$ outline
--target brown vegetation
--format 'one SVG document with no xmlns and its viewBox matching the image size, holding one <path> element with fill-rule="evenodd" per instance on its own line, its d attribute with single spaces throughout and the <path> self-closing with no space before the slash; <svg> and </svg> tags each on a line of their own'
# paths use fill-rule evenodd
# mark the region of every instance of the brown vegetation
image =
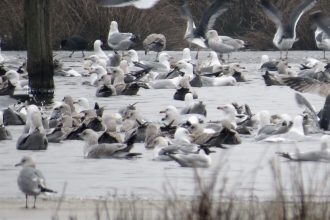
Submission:
<svg viewBox="0 0 330 220">
<path fill-rule="evenodd" d="M 95 0 L 52 0 L 52 23 L 53 41 L 54 49 L 59 49 L 59 42 L 73 34 L 81 35 L 90 42 L 90 50 L 93 46 L 93 42 L 97 39 L 101 39 L 105 43 L 106 41 L 109 29 L 109 25 L 112 20 L 116 20 L 119 24 L 120 31 L 136 33 L 142 39 L 136 48 L 142 50 L 142 42 L 145 37 L 152 33 L 160 33 L 165 35 L 167 39 L 167 50 L 178 50 L 188 46 L 187 42 L 182 38 L 185 32 L 186 23 L 182 16 L 180 7 L 182 0 L 161 0 L 153 9 L 141 10 L 133 7 L 115 8 L 104 8 L 96 6 Z M 274 49 L 272 42 L 275 31 L 275 26 L 258 8 L 254 0 L 239 0 L 226 12 L 217 20 L 214 29 L 218 31 L 220 34 L 242 39 L 246 41 L 251 45 L 251 49 L 258 50 Z M 2 0 L 0 3 L 0 36 L 2 39 L 2 48 L 5 50 L 25 50 L 26 48 L 24 37 L 23 0 Z M 295 44 L 293 49 L 302 49 L 306 50 L 315 49 L 314 34 L 312 30 L 308 15 L 312 11 L 330 8 L 330 1 L 326 0 L 319 0 L 316 6 L 309 12 L 302 17 L 298 27 L 297 34 L 300 40 Z M 287 19 L 294 7 L 302 2 L 302 0 L 271 0 L 283 13 L 284 19 Z M 194 0 L 187 0 L 197 24 L 204 10 L 213 0 L 198 1 Z M 106 42 L 103 49 L 109 49 Z"/>
<path fill-rule="evenodd" d="M 258 171 L 262 167 L 256 167 L 251 174 L 247 176 L 248 181 L 244 183 L 243 177 L 234 182 L 229 183 L 227 175 L 226 154 L 224 156 L 220 156 L 218 165 L 210 178 L 203 179 L 198 169 L 192 169 L 195 175 L 195 195 L 191 197 L 182 197 L 176 193 L 175 189 L 170 182 L 165 185 L 163 199 L 158 200 L 148 199 L 142 199 L 133 195 L 128 198 L 117 197 L 116 190 L 114 193 L 95 201 L 96 210 L 94 219 L 159 219 L 166 220 L 172 219 L 193 220 L 222 220 L 234 219 L 238 220 L 259 219 L 267 219 L 272 220 L 276 219 L 289 220 L 311 220 L 330 219 L 329 169 L 322 169 L 327 165 L 323 164 L 328 162 L 279 162 L 284 160 L 277 157 L 278 160 L 273 159 L 269 161 L 269 170 L 273 175 L 273 191 L 265 194 L 273 194 L 266 198 L 259 198 L 255 193 L 258 189 L 255 188 L 256 178 Z M 60 198 L 58 208 L 52 218 L 56 220 L 61 212 L 59 207 L 63 200 Z M 74 215 L 69 219 L 78 219 Z M 243 194 L 246 196 L 239 196 Z"/>
</svg>

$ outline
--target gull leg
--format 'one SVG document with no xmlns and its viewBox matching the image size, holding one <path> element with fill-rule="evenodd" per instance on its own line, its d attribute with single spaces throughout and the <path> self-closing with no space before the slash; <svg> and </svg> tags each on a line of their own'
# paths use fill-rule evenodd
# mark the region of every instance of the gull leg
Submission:
<svg viewBox="0 0 330 220">
<path fill-rule="evenodd" d="M 28 195 L 26 193 L 26 204 L 25 208 L 28 208 L 27 199 L 28 201 Z"/>
<path fill-rule="evenodd" d="M 227 63 L 229 63 L 230 55 L 230 53 L 228 53 L 228 58 Z"/>
<path fill-rule="evenodd" d="M 282 51 L 280 49 L 280 61 L 282 58 Z"/>
<path fill-rule="evenodd" d="M 83 56 L 81 57 L 85 57 L 83 50 L 82 49 L 82 54 Z"/>
<path fill-rule="evenodd" d="M 36 196 L 34 196 L 35 200 L 34 199 L 34 204 L 33 208 L 36 208 L 35 203 L 36 205 Z"/>
<path fill-rule="evenodd" d="M 218 58 L 223 62 L 221 63 L 225 63 L 225 60 L 223 58 L 223 54 L 219 54 L 218 52 Z"/>
<path fill-rule="evenodd" d="M 324 59 L 326 59 L 326 55 L 325 57 L 326 53 L 325 55 L 325 50 L 323 50 L 324 54 Z"/>
<path fill-rule="evenodd" d="M 158 58 L 159 52 L 157 52 L 156 57 L 156 61 L 158 61 Z"/>
<path fill-rule="evenodd" d="M 286 51 L 286 55 L 285 59 L 288 59 L 288 50 Z"/>
<path fill-rule="evenodd" d="M 199 53 L 199 49 L 198 47 L 197 53 L 195 57 L 196 61 L 199 57 L 198 55 Z"/>
</svg>

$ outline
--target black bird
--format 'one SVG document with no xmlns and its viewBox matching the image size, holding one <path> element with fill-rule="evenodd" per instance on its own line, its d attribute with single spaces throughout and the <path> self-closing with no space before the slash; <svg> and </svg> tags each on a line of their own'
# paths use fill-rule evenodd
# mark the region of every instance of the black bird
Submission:
<svg viewBox="0 0 330 220">
<path fill-rule="evenodd" d="M 62 40 L 61 43 L 61 48 L 67 50 L 71 50 L 72 52 L 69 57 L 71 58 L 71 57 L 75 51 L 82 51 L 83 57 L 85 57 L 83 50 L 84 50 L 88 47 L 88 43 L 85 39 L 80 36 L 76 35 L 72 35 L 74 36 L 70 36 L 67 40 Z"/>
</svg>

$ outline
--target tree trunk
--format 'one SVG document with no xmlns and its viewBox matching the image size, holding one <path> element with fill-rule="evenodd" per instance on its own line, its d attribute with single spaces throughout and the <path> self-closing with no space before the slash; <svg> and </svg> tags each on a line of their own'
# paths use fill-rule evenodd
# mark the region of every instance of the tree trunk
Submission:
<svg viewBox="0 0 330 220">
<path fill-rule="evenodd" d="M 24 14 L 25 18 L 25 30 L 27 46 L 27 69 L 29 77 L 29 84 L 30 88 L 29 93 L 36 97 L 48 97 L 49 100 L 54 94 L 54 82 L 53 77 L 54 73 L 51 30 L 50 6 L 51 0 L 25 0 Z"/>
</svg>

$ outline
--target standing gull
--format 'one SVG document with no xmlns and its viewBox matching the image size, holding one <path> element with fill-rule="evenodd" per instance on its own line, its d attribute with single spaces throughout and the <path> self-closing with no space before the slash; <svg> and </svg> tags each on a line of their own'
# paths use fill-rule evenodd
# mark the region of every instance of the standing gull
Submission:
<svg viewBox="0 0 330 220">
<path fill-rule="evenodd" d="M 323 50 L 324 52 L 324 59 L 326 58 L 325 55 L 325 51 L 328 50 L 329 52 L 330 48 L 330 18 L 328 17 L 323 13 L 319 11 L 316 12 L 312 13 L 311 12 L 310 16 L 317 28 L 315 32 L 315 37 L 316 43 L 318 48 Z"/>
<path fill-rule="evenodd" d="M 209 46 L 212 50 L 221 54 L 226 53 L 228 53 L 228 63 L 229 61 L 230 53 L 236 51 L 241 48 L 244 48 L 244 41 L 238 39 L 234 39 L 230 37 L 226 36 L 219 36 L 216 30 L 211 30 L 206 33 L 206 37 L 208 40 L 208 44 Z"/>
<path fill-rule="evenodd" d="M 157 34 L 153 33 L 154 34 L 150 34 L 143 42 L 143 46 L 146 54 L 150 51 L 152 51 L 157 52 L 156 59 L 157 60 L 159 53 L 163 51 L 165 49 L 166 45 L 166 40 L 165 36 L 161 34 Z"/>
<path fill-rule="evenodd" d="M 138 42 L 139 38 L 137 35 L 130 33 L 123 33 L 119 32 L 118 28 L 118 24 L 116 21 L 112 21 L 110 25 L 110 29 L 108 37 L 108 44 L 114 51 L 123 50 L 128 50 L 129 47 Z"/>
<path fill-rule="evenodd" d="M 36 197 L 42 193 L 48 192 L 55 193 L 57 192 L 47 188 L 46 187 L 46 183 L 45 179 L 43 175 L 40 171 L 35 168 L 36 166 L 35 160 L 32 157 L 28 156 L 23 156 L 23 157 L 20 162 L 14 166 L 22 166 L 22 170 L 20 172 L 18 177 L 17 182 L 19 188 L 26 196 L 26 204 L 25 208 L 28 208 L 27 202 L 28 196 L 34 196 L 35 199 L 33 208 L 37 208 L 35 207 L 36 201 Z"/>
<path fill-rule="evenodd" d="M 292 12 L 286 25 L 284 25 L 281 13 L 276 7 L 267 0 L 259 0 L 259 4 L 262 10 L 268 18 L 274 22 L 276 26 L 277 31 L 273 39 L 274 44 L 280 51 L 280 59 L 282 59 L 282 51 L 286 51 L 286 58 L 288 58 L 288 49 L 292 48 L 292 45 L 299 39 L 296 39 L 296 27 L 299 20 L 302 15 L 313 7 L 317 2 L 317 0 L 306 0 L 302 3 Z"/>
</svg>

